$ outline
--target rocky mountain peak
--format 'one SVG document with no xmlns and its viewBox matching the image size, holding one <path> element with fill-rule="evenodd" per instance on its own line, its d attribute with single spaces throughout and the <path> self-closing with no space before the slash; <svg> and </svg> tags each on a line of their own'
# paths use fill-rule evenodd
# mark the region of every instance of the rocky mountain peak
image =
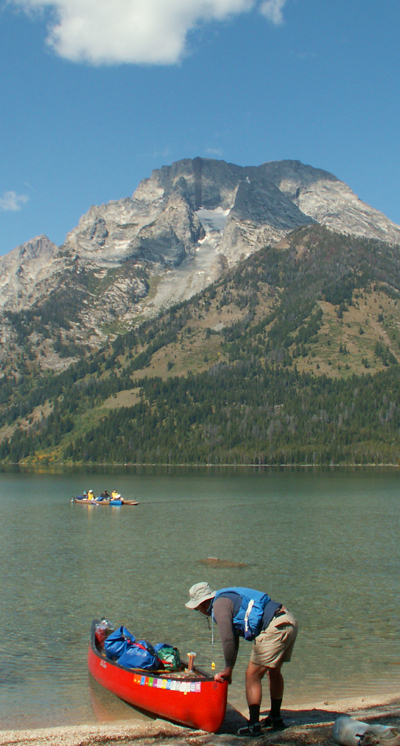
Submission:
<svg viewBox="0 0 400 746">
<path fill-rule="evenodd" d="M 13 310 L 26 306 L 37 293 L 37 289 L 47 278 L 49 271 L 49 267 L 53 266 L 58 252 L 58 247 L 44 235 L 40 235 L 25 243 L 18 246 L 6 255 L 0 258 L 0 307 L 9 307 Z"/>
<path fill-rule="evenodd" d="M 16 313 L 26 309 L 40 317 L 44 306 L 53 308 L 50 318 L 54 327 L 59 323 L 53 307 L 60 308 L 67 292 L 69 300 L 63 312 L 65 328 L 61 339 L 76 339 L 96 346 L 111 333 L 131 327 L 140 318 L 153 315 L 166 306 L 187 299 L 204 289 L 224 271 L 261 248 L 279 242 L 294 229 L 318 223 L 338 232 L 400 244 L 400 228 L 379 212 L 361 201 L 344 182 L 326 171 L 292 160 L 269 162 L 259 166 L 244 167 L 218 160 L 196 158 L 182 160 L 156 170 L 139 184 L 132 196 L 90 208 L 67 237 L 63 247 L 57 247 L 45 236 L 38 236 L 0 259 L 0 307 Z M 53 334 L 48 325 L 40 334 Z M 8 336 L 2 327 L 0 318 L 0 334 Z"/>
</svg>

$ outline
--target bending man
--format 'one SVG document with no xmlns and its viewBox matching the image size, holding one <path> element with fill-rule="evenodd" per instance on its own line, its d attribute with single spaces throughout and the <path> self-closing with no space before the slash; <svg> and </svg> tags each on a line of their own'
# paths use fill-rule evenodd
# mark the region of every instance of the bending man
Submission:
<svg viewBox="0 0 400 746">
<path fill-rule="evenodd" d="M 275 729 L 283 729 L 285 725 L 281 716 L 281 707 L 284 685 L 281 669 L 283 663 L 290 660 L 297 633 L 297 623 L 293 615 L 280 603 L 274 601 L 266 594 L 249 588 L 233 587 L 213 591 L 205 581 L 192 586 L 189 591 L 190 599 L 185 605 L 189 608 L 197 610 L 207 617 L 212 616 L 218 626 L 225 660 L 225 669 L 214 676 L 217 681 L 232 681 L 232 673 L 236 660 L 239 647 L 239 636 L 254 642 L 246 674 L 246 695 L 249 708 L 249 721 L 247 726 L 239 729 L 238 735 L 249 736 L 260 736 L 262 727 L 271 727 Z M 271 704 L 270 714 L 261 723 L 259 717 L 262 697 L 262 678 L 268 673 Z"/>
</svg>

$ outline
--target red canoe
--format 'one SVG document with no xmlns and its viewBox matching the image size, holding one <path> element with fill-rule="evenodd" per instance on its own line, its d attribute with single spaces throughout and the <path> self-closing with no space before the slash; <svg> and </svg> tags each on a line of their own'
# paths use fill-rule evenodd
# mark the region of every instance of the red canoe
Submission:
<svg viewBox="0 0 400 746">
<path fill-rule="evenodd" d="M 196 668 L 189 674 L 187 670 L 175 673 L 167 672 L 148 672 L 137 669 L 127 669 L 106 658 L 103 649 L 98 646 L 95 635 L 95 630 L 98 620 L 94 620 L 91 629 L 91 639 L 88 654 L 88 669 L 97 682 L 126 702 L 139 709 L 180 724 L 210 732 L 218 731 L 224 719 L 226 710 L 228 684 L 216 682 L 212 677 Z"/>
</svg>

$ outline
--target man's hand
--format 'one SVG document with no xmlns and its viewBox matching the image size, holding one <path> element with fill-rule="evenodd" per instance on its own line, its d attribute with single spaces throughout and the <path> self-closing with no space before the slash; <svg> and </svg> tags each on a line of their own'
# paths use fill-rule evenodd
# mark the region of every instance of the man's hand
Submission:
<svg viewBox="0 0 400 746">
<path fill-rule="evenodd" d="M 228 667 L 227 666 L 224 670 L 214 675 L 214 680 L 219 682 L 222 683 L 226 680 L 230 685 L 232 682 L 232 668 Z"/>
</svg>

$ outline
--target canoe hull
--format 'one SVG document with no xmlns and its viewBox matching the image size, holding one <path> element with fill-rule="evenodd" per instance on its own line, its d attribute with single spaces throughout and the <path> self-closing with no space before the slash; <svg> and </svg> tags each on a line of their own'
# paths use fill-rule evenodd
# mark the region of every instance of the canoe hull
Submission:
<svg viewBox="0 0 400 746">
<path fill-rule="evenodd" d="M 109 501 L 107 500 L 100 501 L 84 499 L 74 498 L 70 501 L 76 504 L 89 505 L 93 506 L 98 505 L 109 505 Z"/>
<path fill-rule="evenodd" d="M 121 506 L 125 505 L 130 506 L 135 506 L 139 504 L 138 501 L 130 500 L 111 500 L 107 499 L 99 500 L 94 499 L 92 500 L 75 498 L 71 498 L 71 502 L 78 504 L 89 505 L 102 505 Z"/>
<path fill-rule="evenodd" d="M 180 724 L 210 732 L 218 731 L 224 719 L 227 701 L 227 683 L 214 682 L 213 677 L 185 679 L 175 679 L 171 678 L 138 670 L 128 670 L 102 656 L 95 645 L 94 632 L 95 622 L 92 626 L 91 642 L 88 653 L 88 669 L 98 683 L 134 707 Z"/>
</svg>

